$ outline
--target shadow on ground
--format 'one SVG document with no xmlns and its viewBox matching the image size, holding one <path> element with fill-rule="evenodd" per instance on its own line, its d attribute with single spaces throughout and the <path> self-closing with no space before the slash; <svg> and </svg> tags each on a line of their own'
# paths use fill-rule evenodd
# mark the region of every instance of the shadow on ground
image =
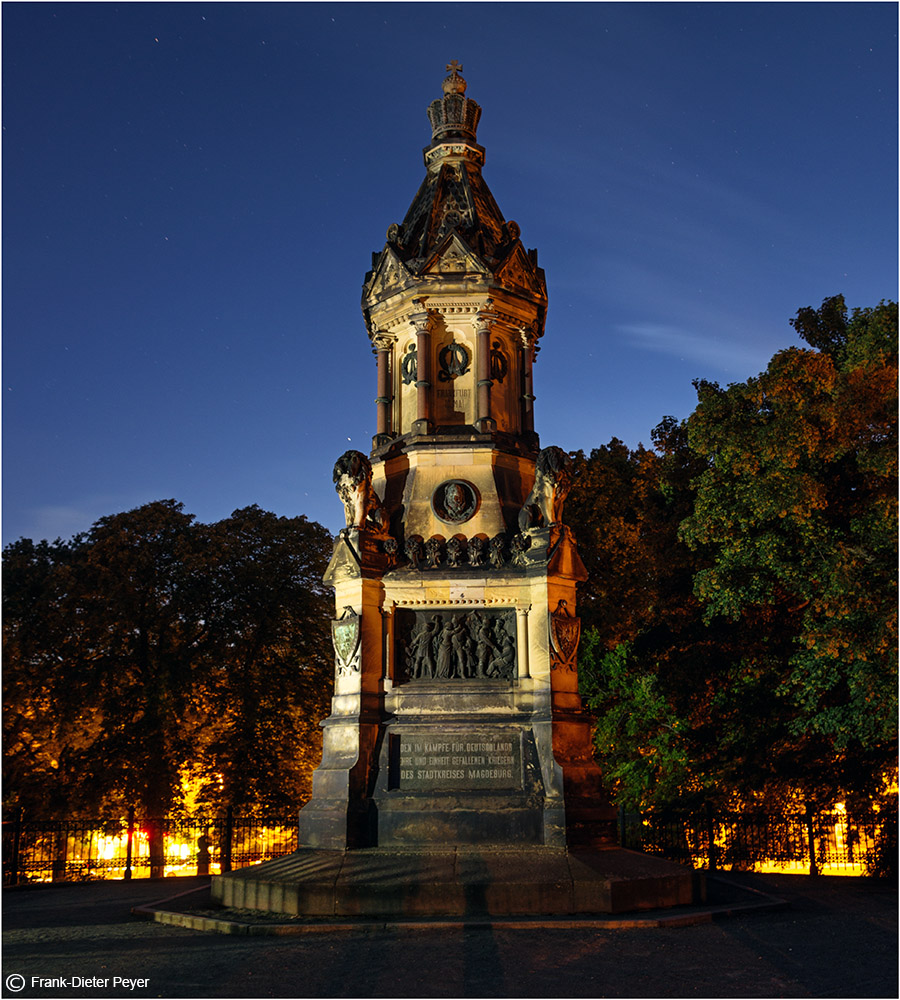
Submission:
<svg viewBox="0 0 900 1000">
<path fill-rule="evenodd" d="M 4 890 L 3 978 L 22 976 L 24 988 L 14 979 L 3 996 L 321 997 L 897 997 L 897 895 L 895 885 L 865 879 L 737 874 L 728 877 L 735 885 L 787 899 L 789 907 L 777 911 L 751 912 L 690 926 L 645 928 L 543 925 L 526 929 L 498 925 L 363 929 L 280 938 L 213 934 L 136 919 L 131 909 L 204 885 L 204 879 L 178 879 L 74 884 Z M 127 988 L 115 978 L 148 979 L 145 987 Z M 82 985 L 91 976 L 107 982 L 102 987 Z M 67 982 L 43 986 L 41 979 Z"/>
</svg>

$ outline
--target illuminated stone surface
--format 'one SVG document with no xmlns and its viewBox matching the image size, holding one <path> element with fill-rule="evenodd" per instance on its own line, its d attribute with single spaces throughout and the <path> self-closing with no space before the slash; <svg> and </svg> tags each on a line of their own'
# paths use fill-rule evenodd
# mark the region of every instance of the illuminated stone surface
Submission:
<svg viewBox="0 0 900 1000">
<path fill-rule="evenodd" d="M 555 875 L 526 894 L 514 855 L 478 863 L 500 910 L 550 906 L 569 913 L 579 892 L 586 910 L 690 901 L 692 875 L 661 861 L 613 900 L 609 865 L 618 871 L 632 854 L 615 850 L 615 810 L 608 804 L 591 751 L 590 724 L 578 696 L 576 585 L 586 577 L 574 539 L 564 522 L 564 503 L 571 481 L 571 461 L 560 448 L 541 448 L 534 429 L 532 369 L 544 329 L 548 294 L 535 251 L 523 248 L 518 225 L 505 221 L 481 175 L 485 152 L 475 141 L 480 108 L 464 95 L 465 83 L 452 63 L 442 96 L 429 107 L 434 139 L 425 151 L 426 177 L 401 224 L 394 224 L 364 283 L 362 307 L 377 364 L 376 432 L 370 456 L 348 451 L 335 463 L 334 482 L 347 514 L 324 579 L 335 589 L 335 688 L 311 800 L 299 813 L 299 855 L 256 872 L 234 874 L 239 884 L 216 878 L 213 892 L 237 905 L 268 908 L 268 892 L 298 892 L 281 884 L 305 872 L 296 912 L 310 912 L 308 895 L 322 889 L 308 871 L 332 871 L 340 852 L 357 848 L 366 888 L 379 871 L 397 871 L 390 850 L 539 850 L 529 863 Z M 568 850 L 593 848 L 604 862 L 581 861 L 579 881 L 554 869 Z M 394 880 L 391 907 L 411 898 L 407 879 Z M 435 889 L 428 898 L 468 899 L 462 880 L 453 890 Z M 640 882 L 654 901 L 632 899 Z M 280 889 L 262 889 L 276 870 Z M 422 885 L 412 897 L 427 911 Z"/>
</svg>

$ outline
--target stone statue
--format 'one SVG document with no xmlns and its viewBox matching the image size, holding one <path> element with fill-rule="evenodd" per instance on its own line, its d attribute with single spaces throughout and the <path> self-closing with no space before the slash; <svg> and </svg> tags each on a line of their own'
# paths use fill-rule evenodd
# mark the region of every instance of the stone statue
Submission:
<svg viewBox="0 0 900 1000">
<path fill-rule="evenodd" d="M 536 461 L 534 485 L 518 517 L 520 531 L 524 532 L 533 528 L 542 528 L 562 522 L 563 506 L 575 476 L 572 459 L 560 447 L 550 446 L 540 452 Z"/>
<path fill-rule="evenodd" d="M 473 536 L 468 541 L 467 545 L 468 561 L 471 566 L 476 567 L 481 567 L 484 562 L 484 540 L 478 536 Z"/>
<path fill-rule="evenodd" d="M 383 536 L 388 533 L 389 521 L 387 512 L 377 495 L 372 485 L 372 467 L 364 453 L 354 450 L 348 450 L 336 461 L 333 472 L 333 480 L 336 490 L 344 505 L 347 527 L 370 531 Z"/>
<path fill-rule="evenodd" d="M 504 556 L 505 538 L 503 534 L 499 534 L 490 540 L 489 551 L 489 557 L 491 566 L 496 569 L 502 568 L 504 561 Z"/>
</svg>

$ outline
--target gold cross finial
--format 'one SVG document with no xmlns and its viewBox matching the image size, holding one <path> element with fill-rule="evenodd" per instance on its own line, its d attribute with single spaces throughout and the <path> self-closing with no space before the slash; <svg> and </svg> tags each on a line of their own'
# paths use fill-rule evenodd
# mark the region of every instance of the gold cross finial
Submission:
<svg viewBox="0 0 900 1000">
<path fill-rule="evenodd" d="M 459 75 L 464 67 L 455 59 L 446 65 L 446 70 L 454 74 L 455 75 Z"/>
</svg>

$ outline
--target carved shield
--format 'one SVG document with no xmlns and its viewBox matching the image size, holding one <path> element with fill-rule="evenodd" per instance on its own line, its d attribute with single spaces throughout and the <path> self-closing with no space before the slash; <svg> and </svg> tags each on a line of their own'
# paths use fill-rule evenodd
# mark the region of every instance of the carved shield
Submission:
<svg viewBox="0 0 900 1000">
<path fill-rule="evenodd" d="M 332 620 L 332 635 L 334 647 L 340 661 L 345 665 L 349 666 L 357 651 L 360 641 L 360 618 L 351 607 L 345 607 L 342 617 L 336 620 Z"/>
<path fill-rule="evenodd" d="M 580 638 L 580 618 L 571 615 L 568 611 L 565 601 L 560 601 L 556 610 L 550 615 L 550 633 L 552 649 L 556 659 L 563 665 L 573 665 Z"/>
</svg>

